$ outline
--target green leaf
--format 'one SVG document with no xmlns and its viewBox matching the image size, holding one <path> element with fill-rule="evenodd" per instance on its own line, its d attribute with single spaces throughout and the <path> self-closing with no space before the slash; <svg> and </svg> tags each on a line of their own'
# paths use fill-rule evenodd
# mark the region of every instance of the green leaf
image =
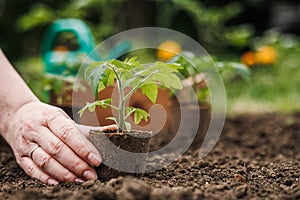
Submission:
<svg viewBox="0 0 300 200">
<path fill-rule="evenodd" d="M 130 132 L 131 132 L 132 126 L 131 128 L 131 123 L 127 122 L 125 122 L 125 126 L 127 131 Z"/>
<path fill-rule="evenodd" d="M 124 60 L 124 62 L 127 66 L 128 65 L 132 67 L 136 67 L 141 65 L 138 61 L 138 60 L 137 56 L 134 56 L 134 57 Z"/>
<path fill-rule="evenodd" d="M 102 81 L 106 74 L 105 73 L 105 72 L 108 68 L 107 62 L 97 62 L 99 63 L 94 63 L 87 67 L 86 71 L 85 76 L 90 82 L 93 93 L 95 97 L 95 99 L 98 99 L 98 93 L 99 81 Z"/>
<path fill-rule="evenodd" d="M 143 118 L 146 122 L 148 119 L 149 115 L 145 110 L 138 108 L 136 108 L 134 114 L 134 120 L 135 124 L 139 124 Z"/>
<path fill-rule="evenodd" d="M 84 72 L 84 77 L 85 79 L 89 79 L 90 75 L 95 68 L 99 66 L 102 62 L 101 63 L 99 62 L 94 62 L 89 65 L 87 67 Z"/>
<path fill-rule="evenodd" d="M 250 80 L 250 72 L 249 68 L 245 65 L 241 63 L 237 62 L 216 62 L 217 66 L 218 66 L 219 70 L 221 73 L 226 71 L 227 70 L 232 70 L 246 81 L 249 82 Z"/>
<path fill-rule="evenodd" d="M 152 80 L 155 81 L 159 82 L 162 86 L 169 88 L 180 89 L 183 87 L 181 81 L 175 74 L 171 73 L 169 74 L 159 73 L 154 75 L 153 74 Z"/>
<path fill-rule="evenodd" d="M 132 113 L 136 108 L 132 107 L 128 107 L 124 108 L 126 109 L 126 114 Z"/>
<path fill-rule="evenodd" d="M 228 64 L 234 69 L 237 74 L 241 76 L 244 80 L 249 82 L 250 80 L 250 72 L 249 68 L 245 65 L 241 63 L 238 63 L 232 62 Z"/>
<path fill-rule="evenodd" d="M 141 89 L 142 93 L 146 95 L 154 105 L 157 99 L 158 91 L 158 86 L 154 83 L 148 83 L 150 84 L 146 84 L 142 85 Z"/>
<path fill-rule="evenodd" d="M 184 69 L 183 68 L 179 63 L 167 63 L 166 66 L 172 68 L 176 70 L 180 69 Z"/>
<path fill-rule="evenodd" d="M 85 105 L 83 108 L 78 111 L 79 116 L 82 117 L 82 116 L 86 110 L 87 108 Z"/>
<path fill-rule="evenodd" d="M 97 96 L 98 94 L 98 93 L 105 89 L 105 84 L 104 86 L 103 82 L 99 81 L 98 83 Z"/>
<path fill-rule="evenodd" d="M 113 86 L 115 83 L 115 79 L 116 77 L 113 71 L 110 71 L 108 75 L 107 85 Z"/>
<path fill-rule="evenodd" d="M 118 127 L 119 125 L 116 118 L 114 117 L 106 117 L 105 119 L 114 121 L 117 125 Z"/>
<path fill-rule="evenodd" d="M 93 112 L 94 111 L 96 106 L 94 101 L 94 103 L 92 103 L 86 102 L 86 104 L 78 113 L 80 116 L 81 118 L 82 116 L 87 109 L 91 112 Z"/>
<path fill-rule="evenodd" d="M 96 105 L 99 106 L 101 106 L 103 108 L 107 108 L 109 104 L 110 105 L 112 101 L 112 98 L 107 98 L 109 99 L 105 99 L 100 101 L 96 101 Z"/>
<path fill-rule="evenodd" d="M 106 99 L 104 99 L 99 101 L 91 102 L 93 103 L 86 102 L 86 104 L 78 113 L 80 116 L 81 117 L 86 110 L 89 110 L 89 112 L 94 112 L 96 108 L 96 106 L 101 106 L 103 108 L 107 108 L 111 103 L 112 99 L 110 98 Z"/>
<path fill-rule="evenodd" d="M 87 104 L 90 104 L 90 105 L 88 105 L 88 109 L 90 113 L 91 112 L 95 111 L 96 107 L 96 102 L 92 103 L 91 104 L 90 103 Z"/>
<path fill-rule="evenodd" d="M 152 81 L 160 83 L 163 86 L 168 87 L 166 88 L 182 89 L 182 85 L 181 81 L 177 75 L 175 73 L 179 71 L 176 69 L 182 67 L 179 65 L 175 65 L 168 63 L 168 64 L 161 62 L 155 62 L 155 69 L 157 69 L 152 71 L 155 72 L 152 77 Z"/>
<path fill-rule="evenodd" d="M 125 69 L 126 69 L 126 65 L 121 61 L 117 60 L 110 60 L 109 63 L 110 63 L 116 67 L 116 68 Z"/>
<path fill-rule="evenodd" d="M 36 3 L 31 6 L 30 12 L 24 15 L 23 15 L 16 21 L 16 25 L 19 31 L 23 32 L 31 30 L 38 27 L 44 26 L 49 24 L 57 17 L 55 14 L 54 10 L 53 10 L 45 4 L 40 3 Z"/>
<path fill-rule="evenodd" d="M 209 94 L 209 89 L 207 87 L 203 87 L 205 88 L 202 88 L 196 92 L 196 93 L 198 100 L 206 102 L 209 102 L 210 92 Z"/>
</svg>

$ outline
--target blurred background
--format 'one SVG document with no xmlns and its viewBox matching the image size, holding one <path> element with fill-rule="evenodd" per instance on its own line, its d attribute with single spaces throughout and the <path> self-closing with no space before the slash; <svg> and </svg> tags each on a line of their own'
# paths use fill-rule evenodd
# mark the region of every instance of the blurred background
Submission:
<svg viewBox="0 0 300 200">
<path fill-rule="evenodd" d="M 43 91 L 50 86 L 43 82 L 43 63 L 41 59 L 41 42 L 47 29 L 55 20 L 63 18 L 78 18 L 84 21 L 91 30 L 96 44 L 115 34 L 133 28 L 149 26 L 171 28 L 189 36 L 201 44 L 216 61 L 240 63 L 248 68 L 250 72 L 250 78 L 245 80 L 235 74 L 223 73 L 227 96 L 228 113 L 233 114 L 247 112 L 294 112 L 300 110 L 300 58 L 300 1 L 290 0 L 242 0 L 238 1 L 226 0 L 84 0 L 42 0 L 38 1 L 30 0 L 25 1 L 19 0 L 0 0 L 0 45 L 10 60 L 35 93 L 43 100 Z M 65 35 L 61 40 L 62 45 L 65 41 L 72 44 L 72 36 Z M 76 48 L 76 42 L 72 47 Z"/>
</svg>

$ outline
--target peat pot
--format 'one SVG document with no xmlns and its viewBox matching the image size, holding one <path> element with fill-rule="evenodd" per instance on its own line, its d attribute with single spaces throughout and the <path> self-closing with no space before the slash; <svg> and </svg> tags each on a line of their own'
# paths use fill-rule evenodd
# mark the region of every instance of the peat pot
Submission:
<svg viewBox="0 0 300 200">
<path fill-rule="evenodd" d="M 96 167 L 98 178 L 102 181 L 107 181 L 111 179 L 119 176 L 130 175 L 135 175 L 140 174 L 145 172 L 149 148 L 149 144 L 152 132 L 146 131 L 138 131 L 134 130 L 129 133 L 125 131 L 121 133 L 117 132 L 104 132 L 96 130 L 90 130 L 90 139 L 91 143 L 95 146 L 100 153 L 102 157 L 102 162 L 100 166 Z"/>
</svg>

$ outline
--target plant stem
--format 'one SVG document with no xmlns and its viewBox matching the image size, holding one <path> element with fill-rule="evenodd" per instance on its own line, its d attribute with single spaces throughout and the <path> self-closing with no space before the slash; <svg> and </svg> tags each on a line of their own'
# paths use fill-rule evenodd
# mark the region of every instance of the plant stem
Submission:
<svg viewBox="0 0 300 200">
<path fill-rule="evenodd" d="M 127 114 L 124 118 L 125 121 L 131 114 L 135 112 L 136 109 L 135 108 L 133 109 L 128 113 Z"/>
<path fill-rule="evenodd" d="M 125 121 L 124 117 L 125 113 L 125 108 L 124 91 L 122 89 L 122 85 L 120 77 L 119 78 L 118 74 L 115 69 L 114 66 L 111 66 L 116 76 L 117 85 L 119 93 L 119 125 L 118 130 L 119 132 L 123 132 L 124 125 Z"/>
<path fill-rule="evenodd" d="M 124 121 L 125 107 L 125 102 L 123 101 L 124 97 L 124 94 L 122 90 L 119 90 L 119 96 L 120 94 L 119 102 L 120 100 L 119 105 L 119 110 L 120 108 L 119 113 L 119 132 L 122 132 L 123 130 L 125 119 Z M 120 88 L 120 85 L 117 87 Z"/>
</svg>

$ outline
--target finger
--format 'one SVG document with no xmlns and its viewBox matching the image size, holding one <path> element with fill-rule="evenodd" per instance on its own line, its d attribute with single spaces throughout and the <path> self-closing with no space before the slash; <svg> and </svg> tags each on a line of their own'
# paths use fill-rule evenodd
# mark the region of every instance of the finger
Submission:
<svg viewBox="0 0 300 200">
<path fill-rule="evenodd" d="M 23 141 L 29 138 L 27 138 L 23 140 L 21 144 L 18 145 L 17 149 L 15 149 L 16 153 L 17 151 L 18 153 L 17 157 L 27 157 L 31 158 L 31 154 L 35 147 L 36 148 L 38 146 L 37 143 L 33 142 L 32 141 L 30 138 L 31 142 L 27 143 Z"/>
<path fill-rule="evenodd" d="M 40 166 L 44 168 L 45 163 L 48 165 L 54 164 L 51 158 L 55 158 L 61 165 L 79 177 L 82 177 L 88 180 L 92 179 L 93 180 L 97 178 L 96 172 L 94 170 L 90 165 L 83 160 L 63 142 L 51 132 L 48 128 L 44 127 L 39 127 L 39 133 L 34 139 L 42 148 L 48 155 L 42 154 L 39 158 L 43 160 L 39 162 L 44 164 Z M 84 143 L 83 146 L 79 147 L 80 149 L 84 149 Z M 52 170 L 46 169 L 50 172 Z M 50 161 L 52 163 L 46 163 Z M 41 148 L 36 149 L 40 150 Z M 41 157 L 44 156 L 44 158 Z"/>
<path fill-rule="evenodd" d="M 46 152 L 41 148 L 43 147 L 39 147 L 34 151 L 32 155 L 32 159 L 37 166 L 42 170 L 48 174 L 53 177 L 57 180 L 64 182 L 82 182 L 84 181 L 78 178 L 71 172 L 63 166 L 53 158 Z"/>
<path fill-rule="evenodd" d="M 42 182 L 46 184 L 53 185 L 57 185 L 58 183 L 58 181 L 46 173 L 41 170 L 31 159 L 32 158 L 26 157 L 22 157 L 18 162 L 18 163 L 22 168 L 25 172 L 26 174 L 33 178 L 37 178 L 38 179 Z"/>
<path fill-rule="evenodd" d="M 117 125 L 113 124 L 114 125 L 102 126 L 98 127 L 92 126 L 88 126 L 80 124 L 76 124 L 76 125 L 83 135 L 87 138 L 89 138 L 89 134 L 90 130 L 97 130 L 104 131 L 109 130 L 114 131 L 112 130 L 117 130 Z"/>
<path fill-rule="evenodd" d="M 97 150 L 87 139 L 80 131 L 77 127 L 74 121 L 71 120 L 65 117 L 61 114 L 57 114 L 55 117 L 51 117 L 47 119 L 47 124 L 49 128 L 52 132 L 72 149 L 77 154 L 92 165 L 96 166 L 100 165 L 101 161 L 101 157 L 99 152 Z"/>
<path fill-rule="evenodd" d="M 111 130 L 111 131 L 119 129 L 118 128 L 116 124 L 112 124 L 112 125 L 105 126 L 101 126 L 100 129 L 102 131 Z"/>
<path fill-rule="evenodd" d="M 91 126 L 82 125 L 80 124 L 76 124 L 76 125 L 82 134 L 88 139 L 89 137 L 89 133 Z M 96 130 L 96 127 L 95 128 Z"/>
</svg>

